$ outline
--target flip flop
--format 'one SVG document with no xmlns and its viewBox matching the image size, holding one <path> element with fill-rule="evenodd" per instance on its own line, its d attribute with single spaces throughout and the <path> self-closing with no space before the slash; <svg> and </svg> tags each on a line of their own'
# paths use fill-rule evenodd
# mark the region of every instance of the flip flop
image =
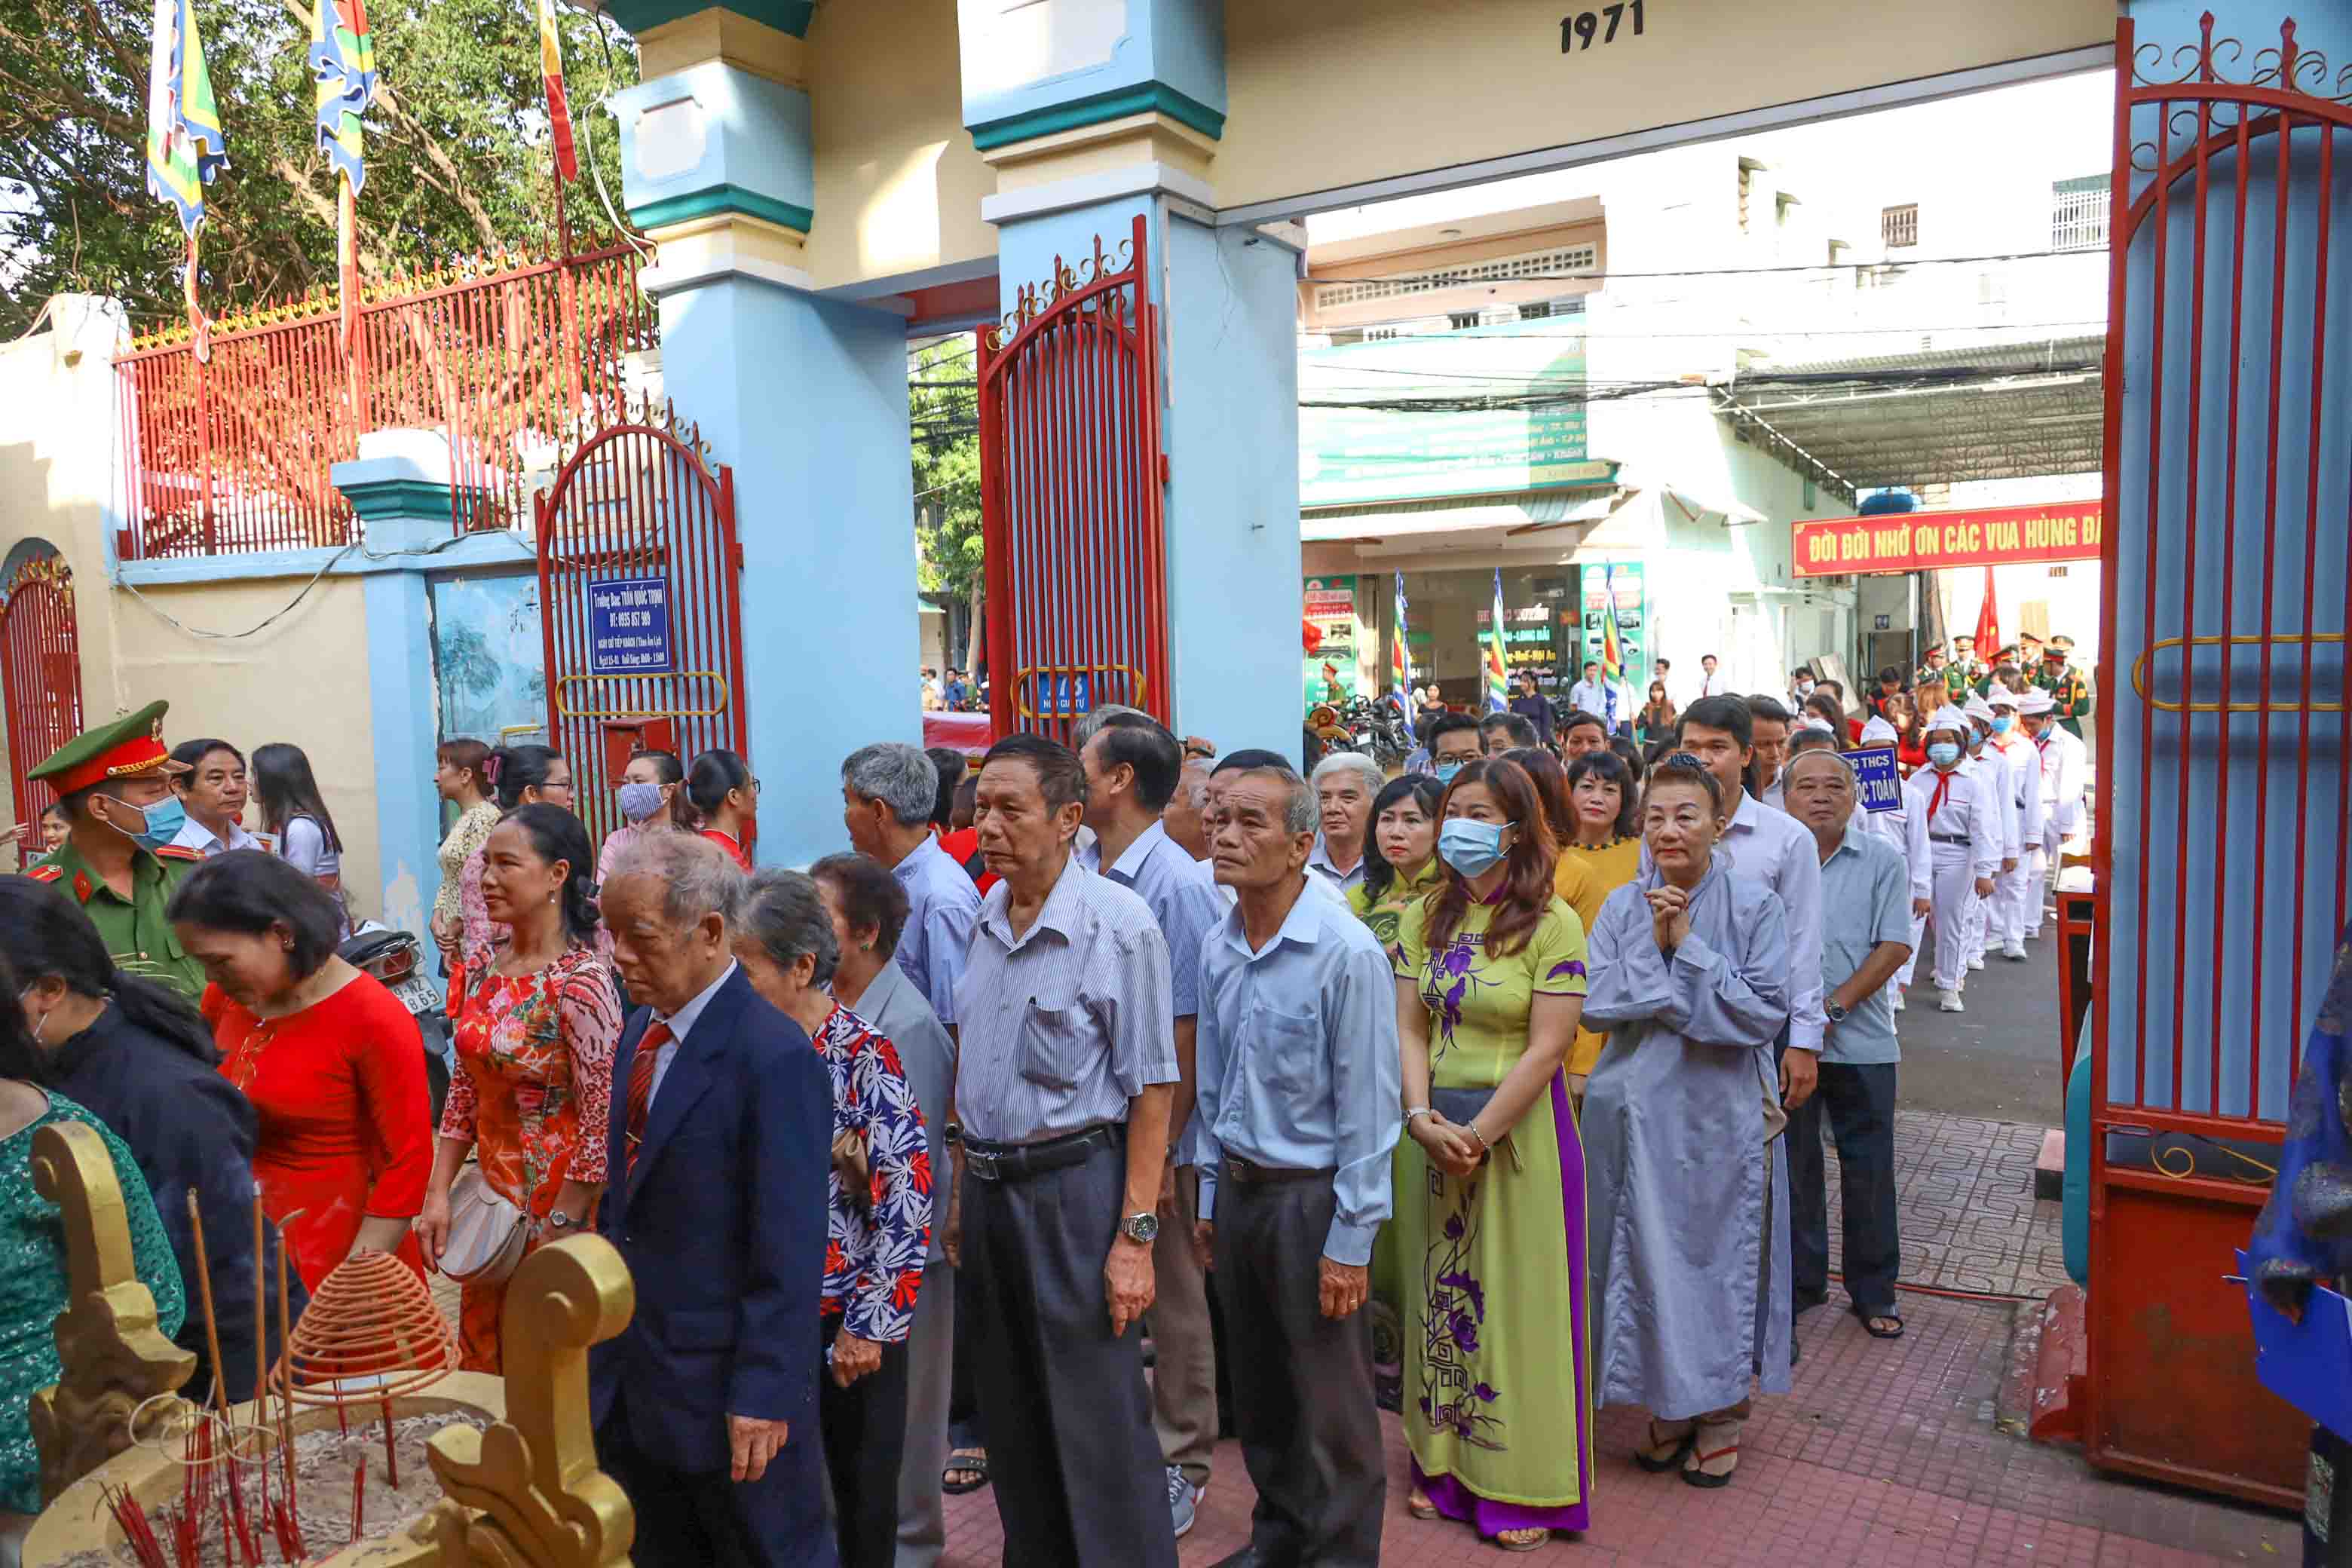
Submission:
<svg viewBox="0 0 2352 1568">
<path fill-rule="evenodd" d="M 1423 1495 L 1409 1492 L 1406 1504 L 1409 1514 L 1418 1520 L 1435 1520 L 1440 1512 L 1435 1505 Z"/>
<path fill-rule="evenodd" d="M 942 1471 L 942 1487 L 946 1495 L 963 1495 L 979 1490 L 989 1484 L 988 1458 L 986 1450 L 974 1448 L 953 1449 Z M 949 1480 L 947 1477 L 960 1472 L 978 1475 L 980 1479 L 957 1482 Z"/>
<path fill-rule="evenodd" d="M 1529 1527 L 1526 1530 L 1500 1532 L 1490 1539 L 1498 1549 L 1512 1552 L 1524 1552 L 1537 1551 L 1549 1543 L 1551 1532 L 1547 1529 Z"/>
<path fill-rule="evenodd" d="M 1904 1336 L 1904 1321 L 1898 1313 L 1891 1310 L 1867 1310 L 1857 1304 L 1849 1309 L 1871 1337 L 1885 1340 L 1895 1340 Z M 1891 1321 L 1895 1326 L 1890 1330 L 1883 1329 L 1877 1325 L 1881 1321 Z"/>
</svg>

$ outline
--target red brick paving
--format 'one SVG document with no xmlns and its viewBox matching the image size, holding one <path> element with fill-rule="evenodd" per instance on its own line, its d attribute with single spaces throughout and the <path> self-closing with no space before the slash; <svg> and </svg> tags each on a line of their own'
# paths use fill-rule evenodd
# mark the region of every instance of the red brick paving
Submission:
<svg viewBox="0 0 2352 1568">
<path fill-rule="evenodd" d="M 1912 1564 L 2062 1563 L 2072 1568 L 2169 1568 L 2176 1564 L 2298 1561 L 2301 1542 L 2294 1518 L 2095 1473 L 2074 1450 L 2033 1444 L 1998 1429 L 1998 1406 L 2015 1308 L 1907 1294 L 1904 1340 L 1874 1342 L 1836 1302 L 1804 1318 L 1804 1352 L 1790 1396 L 1763 1400 L 1745 1436 L 1743 1465 L 1731 1489 L 1709 1493 L 1639 1471 L 1628 1458 L 1641 1422 L 1634 1411 L 1612 1408 L 1600 1419 L 1594 1530 L 1510 1560 L 1456 1523 L 1412 1520 L 1402 1510 L 1407 1457 L 1399 1423 L 1384 1416 L 1391 1481 L 1383 1562 L 1412 1565 L 1496 1564 L 1507 1560 L 1617 1568 L 1906 1568 Z M 1212 1490 L 1180 1552 L 1184 1568 L 1205 1568 L 1246 1542 L 1252 1492 L 1235 1444 L 1220 1445 Z M 1002 1562 L 1002 1539 L 991 1492 L 949 1500 L 949 1568 L 991 1568 Z"/>
</svg>

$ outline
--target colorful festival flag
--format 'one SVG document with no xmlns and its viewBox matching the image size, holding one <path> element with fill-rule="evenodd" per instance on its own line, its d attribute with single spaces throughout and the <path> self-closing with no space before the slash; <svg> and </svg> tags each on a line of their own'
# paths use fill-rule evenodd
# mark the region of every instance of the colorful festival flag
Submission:
<svg viewBox="0 0 2352 1568">
<path fill-rule="evenodd" d="M 565 92 L 560 38 L 554 0 L 537 0 L 542 70 L 555 160 L 559 177 L 567 181 L 579 177 L 573 130 Z"/>
<path fill-rule="evenodd" d="M 1602 626 L 1601 672 L 1604 688 L 1604 718 L 1611 734 L 1616 731 L 1619 682 L 1622 679 L 1623 652 L 1613 586 L 1613 564 L 1603 567 L 1606 612 Z"/>
<path fill-rule="evenodd" d="M 184 292 L 196 358 L 209 359 L 208 328 L 198 303 L 199 232 L 205 217 L 204 188 L 227 163 L 226 141 L 193 13 L 193 0 L 155 0 L 148 88 L 147 186 L 152 196 L 176 206 L 185 238 Z"/>
<path fill-rule="evenodd" d="M 1391 662 L 1391 681 L 1395 700 L 1409 721 L 1413 717 L 1410 693 L 1412 682 L 1411 659 L 1407 641 L 1407 605 L 1403 574 L 1398 571 L 1394 575 L 1395 625 L 1394 648 Z"/>
<path fill-rule="evenodd" d="M 347 354 L 356 348 L 361 299 L 356 239 L 355 201 L 365 182 L 362 116 L 373 104 L 377 77 L 363 0 L 315 0 L 310 62 L 316 79 L 316 139 L 338 175 L 338 248 L 342 327 Z"/>
<path fill-rule="evenodd" d="M 1993 567 L 1989 563 L 1985 567 L 1984 593 L 1975 632 L 1975 658 L 1990 668 L 2001 646 Z"/>
<path fill-rule="evenodd" d="M 1487 711 L 1502 711 L 1507 709 L 1507 662 L 1504 597 L 1498 567 L 1494 574 L 1494 589 L 1486 658 L 1485 680 Z"/>
</svg>

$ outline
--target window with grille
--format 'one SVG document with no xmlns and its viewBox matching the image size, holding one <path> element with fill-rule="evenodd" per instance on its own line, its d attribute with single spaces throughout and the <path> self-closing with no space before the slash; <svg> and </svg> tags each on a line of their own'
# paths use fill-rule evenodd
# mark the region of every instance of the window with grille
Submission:
<svg viewBox="0 0 2352 1568">
<path fill-rule="evenodd" d="M 1481 323 L 1481 312 L 1476 310 L 1461 312 L 1451 312 L 1448 316 L 1449 327 L 1455 331 L 1477 328 Z"/>
<path fill-rule="evenodd" d="M 1536 279 L 1567 279 L 1593 270 L 1598 265 L 1597 245 L 1587 244 L 1447 267 L 1406 277 L 1349 280 L 1320 285 L 1316 291 L 1317 307 L 1323 309 L 1425 293 L 1474 284 Z"/>
<path fill-rule="evenodd" d="M 2107 247 L 2110 186 L 2109 176 L 2102 174 L 2053 182 L 2052 202 L 2053 249 L 2062 251 L 2097 250 Z"/>
<path fill-rule="evenodd" d="M 1888 248 L 1910 247 L 1918 244 L 1918 209 L 1916 203 L 1885 208 L 1882 212 L 1882 245 Z"/>
<path fill-rule="evenodd" d="M 1554 306 L 1549 301 L 1521 305 L 1517 307 L 1517 318 L 1522 321 L 1549 318 L 1554 312 Z"/>
</svg>

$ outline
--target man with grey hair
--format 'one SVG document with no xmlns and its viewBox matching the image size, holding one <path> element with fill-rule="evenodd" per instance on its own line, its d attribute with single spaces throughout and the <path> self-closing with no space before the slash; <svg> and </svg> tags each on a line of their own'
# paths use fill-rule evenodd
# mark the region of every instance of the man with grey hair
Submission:
<svg viewBox="0 0 2352 1568">
<path fill-rule="evenodd" d="M 744 879 L 713 843 L 684 834 L 642 835 L 621 850 L 600 899 L 616 966 L 639 1005 L 619 1038 L 614 1066 L 608 1185 L 598 1225 L 635 1279 L 636 1309 L 626 1329 L 591 1351 L 591 1411 L 599 1458 L 636 1508 L 636 1560 L 653 1568 L 834 1566 L 838 1559 L 825 1513 L 816 1415 L 819 1309 L 824 1275 L 833 1097 L 824 1064 L 803 1028 L 758 997 L 730 953 L 731 917 Z"/>
<path fill-rule="evenodd" d="M 1787 1112 L 1791 1282 L 1797 1302 L 1823 1300 L 1828 1288 L 1827 1221 L 1822 1136 L 1824 1114 L 1840 1151 L 1843 1214 L 1843 1273 L 1853 1310 L 1871 1335 L 1894 1339 L 1904 1331 L 1894 1296 L 1900 1258 L 1893 1136 L 1899 1047 L 1887 983 L 1911 952 L 1910 874 L 1904 853 L 1854 821 L 1857 791 L 1853 767 L 1833 749 L 1798 751 L 1782 773 L 1788 811 L 1815 839 L 1821 876 L 1821 960 L 1826 1023 L 1815 1094 Z"/>
<path fill-rule="evenodd" d="M 1391 971 L 1379 942 L 1349 909 L 1311 892 L 1307 867 L 1320 811 L 1307 784 L 1281 763 L 1226 774 L 1213 838 L 1214 877 L 1236 891 L 1237 903 L 1202 945 L 1198 1065 L 1199 1215 L 1193 1239 L 1225 1308 L 1237 1433 L 1257 1495 L 1249 1545 L 1218 1568 L 1294 1563 L 1371 1568 L 1380 1561 L 1385 1475 L 1367 1330 L 1362 1319 L 1373 1239 L 1392 1209 L 1389 1164 L 1400 1129 L 1401 1063 Z"/>
<path fill-rule="evenodd" d="M 908 894 L 910 910 L 896 960 L 923 993 L 940 1021 L 952 1032 L 956 1029 L 955 990 L 963 972 L 981 901 L 973 879 L 940 848 L 930 826 L 938 793 L 938 769 L 920 748 L 902 743 L 877 743 L 852 752 L 842 767 L 845 825 L 853 847 L 891 869 Z"/>
<path fill-rule="evenodd" d="M 1309 869 L 1329 880 L 1343 894 L 1363 882 L 1371 805 L 1386 780 L 1378 764 L 1360 752 L 1340 752 L 1327 756 L 1316 766 L 1311 779 L 1320 809 L 1320 831 L 1307 863 Z"/>
<path fill-rule="evenodd" d="M 1206 862 L 1210 857 L 1210 848 L 1202 815 L 1207 805 L 1210 781 L 1216 764 L 1214 759 L 1194 756 L 1185 759 L 1179 784 L 1161 819 L 1170 838 L 1196 861 Z"/>
</svg>

